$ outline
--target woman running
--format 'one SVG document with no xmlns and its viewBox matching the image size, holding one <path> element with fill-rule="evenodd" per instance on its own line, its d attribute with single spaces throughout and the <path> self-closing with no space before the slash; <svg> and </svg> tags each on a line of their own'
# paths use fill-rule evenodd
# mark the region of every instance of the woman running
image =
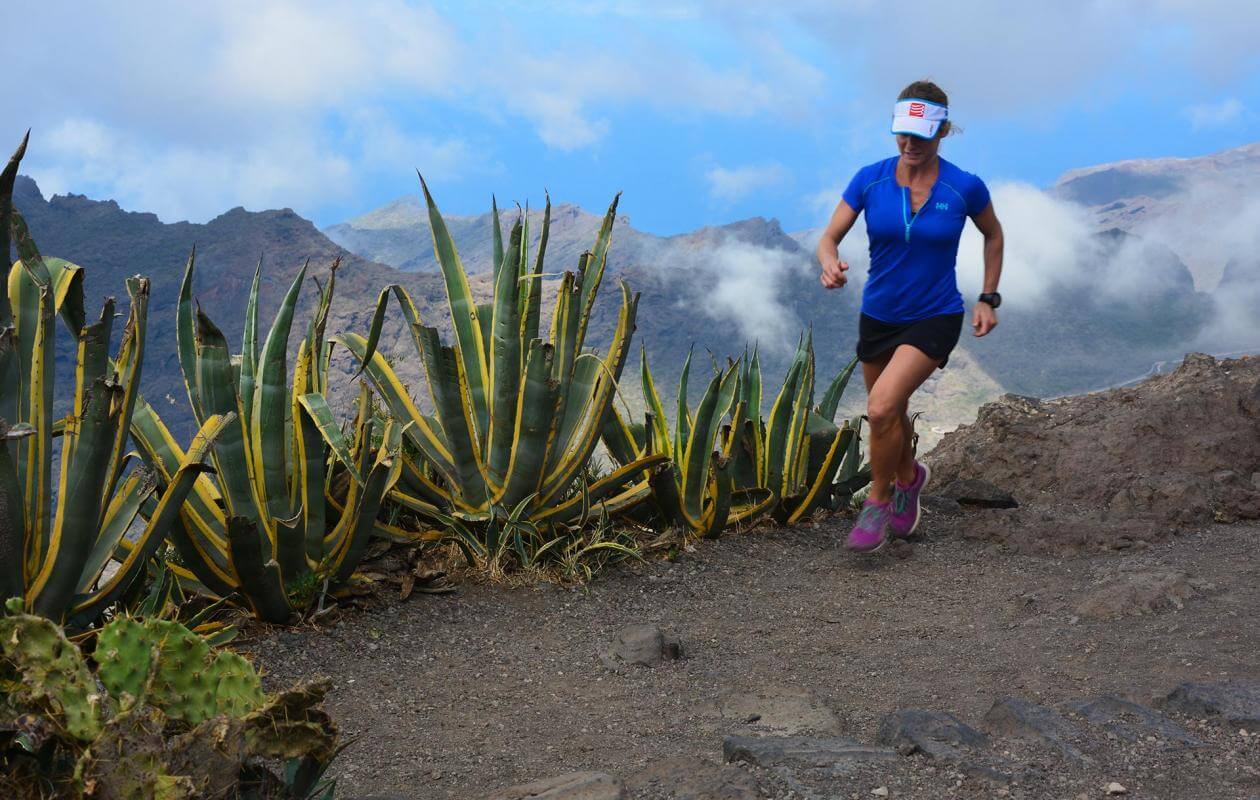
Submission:
<svg viewBox="0 0 1260 800">
<path fill-rule="evenodd" d="M 956 262 L 960 237 L 968 217 L 984 236 L 984 282 L 972 315 L 973 335 L 984 336 L 996 326 L 1003 251 L 1003 231 L 983 180 L 938 156 L 941 141 L 950 131 L 947 94 L 933 82 L 917 81 L 904 88 L 895 104 L 891 132 L 895 134 L 899 155 L 861 168 L 850 182 L 818 243 L 817 256 L 822 267 L 821 284 L 829 290 L 845 286 L 848 264 L 838 258 L 838 246 L 864 211 L 869 244 L 870 267 L 862 298 L 857 349 L 868 393 L 869 444 L 872 479 L 870 493 L 845 546 L 860 553 L 878 550 L 891 537 L 908 537 L 920 521 L 920 493 L 931 475 L 927 466 L 914 460 L 908 405 L 911 396 L 934 370 L 944 367 L 960 336 L 965 308 L 956 280 Z"/>
</svg>

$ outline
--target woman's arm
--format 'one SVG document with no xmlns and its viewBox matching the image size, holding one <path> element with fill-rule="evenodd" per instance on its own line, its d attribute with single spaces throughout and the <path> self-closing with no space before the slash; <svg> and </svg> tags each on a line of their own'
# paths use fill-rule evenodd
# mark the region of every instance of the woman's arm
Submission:
<svg viewBox="0 0 1260 800">
<path fill-rule="evenodd" d="M 1004 238 L 1001 224 L 997 217 L 992 202 L 984 210 L 972 217 L 974 223 L 983 236 L 984 279 L 982 293 L 997 293 L 1002 268 L 1004 245 Z M 987 335 L 998 323 L 995 310 L 987 303 L 977 302 L 973 310 L 973 333 L 976 337 Z"/>
<path fill-rule="evenodd" d="M 816 256 L 822 268 L 820 281 L 824 287 L 830 289 L 843 287 L 847 281 L 845 273 L 850 266 L 838 258 L 838 246 L 857 220 L 857 212 L 852 209 L 845 200 L 841 200 L 820 238 L 816 251 Z"/>
</svg>

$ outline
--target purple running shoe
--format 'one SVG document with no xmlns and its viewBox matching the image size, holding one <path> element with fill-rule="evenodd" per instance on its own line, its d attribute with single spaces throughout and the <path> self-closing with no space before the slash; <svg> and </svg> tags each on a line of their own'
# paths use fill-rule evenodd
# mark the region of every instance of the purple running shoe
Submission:
<svg viewBox="0 0 1260 800">
<path fill-rule="evenodd" d="M 891 504 L 868 499 L 864 503 L 855 525 L 849 534 L 845 546 L 852 551 L 867 553 L 879 550 L 887 542 L 892 513 Z"/>
<path fill-rule="evenodd" d="M 914 531 L 919 523 L 921 515 L 920 495 L 930 478 L 931 473 L 929 466 L 915 461 L 915 478 L 910 485 L 906 486 L 895 480 L 891 505 L 889 532 L 894 538 L 908 538 Z"/>
</svg>

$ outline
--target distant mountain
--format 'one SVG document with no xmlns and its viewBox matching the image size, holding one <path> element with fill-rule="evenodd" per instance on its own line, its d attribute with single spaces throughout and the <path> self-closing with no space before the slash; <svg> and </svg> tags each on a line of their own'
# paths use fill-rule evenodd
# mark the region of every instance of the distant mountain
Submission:
<svg viewBox="0 0 1260 800">
<path fill-rule="evenodd" d="M 1242 252 L 1253 252 L 1260 244 L 1260 192 L 1255 191 L 1260 178 L 1260 142 L 1217 153 L 1193 158 L 1160 158 L 1122 161 L 1066 171 L 1051 188 L 1052 194 L 1088 207 L 1096 216 L 1100 229 L 1116 228 L 1161 243 L 1173 251 L 1188 265 L 1198 288 L 1209 291 L 1217 285 L 1229 260 Z"/>
<path fill-rule="evenodd" d="M 56 196 L 46 200 L 33 180 L 20 175 L 14 188 L 14 205 L 23 214 L 42 253 L 68 259 L 85 268 L 85 299 L 89 316 L 97 313 L 105 296 L 114 296 L 125 306 L 125 278 L 139 273 L 151 279 L 146 356 L 142 371 L 142 390 L 174 428 L 187 433 L 191 422 L 175 346 L 175 307 L 187 258 L 195 245 L 197 254 L 195 298 L 227 336 L 235 352 L 239 351 L 246 300 L 258 258 L 264 259 L 260 303 L 262 324 L 269 326 L 283 294 L 306 259 L 311 263 L 302 303 L 308 309 L 317 289 L 311 277 L 323 282 L 334 259 L 341 259 L 331 325 L 333 330 L 366 330 L 377 291 L 390 282 L 404 282 L 430 319 L 443 319 L 437 310 L 445 306 L 441 280 L 431 274 L 404 274 L 384 265 L 370 262 L 333 244 L 310 223 L 289 209 L 255 212 L 235 208 L 204 224 L 161 222 L 154 214 L 126 212 L 113 201 L 95 201 L 79 195 Z M 295 346 L 305 330 L 295 321 L 291 343 Z"/>
<path fill-rule="evenodd" d="M 648 346 L 655 371 L 674 378 L 690 343 L 720 355 L 741 353 L 745 342 L 760 341 L 763 360 L 779 370 L 794 346 L 799 331 L 812 328 L 823 375 L 851 356 L 856 335 L 861 267 L 855 263 L 852 288 L 828 293 L 819 286 L 813 252 L 819 229 L 787 234 L 774 219 L 756 218 L 669 237 L 656 237 L 633 228 L 623 216 L 615 230 L 609 270 L 643 292 L 638 340 Z M 1190 271 L 1170 248 L 1114 229 L 1081 244 L 1084 270 L 1047 278 L 1046 297 L 1018 298 L 1003 310 L 1001 327 L 991 337 L 976 341 L 965 330 L 961 347 L 971 357 L 957 360 L 958 368 L 972 371 L 966 383 L 1037 395 L 1055 395 L 1094 388 L 1143 373 L 1156 361 L 1177 357 L 1198 337 L 1213 304 L 1209 296 L 1195 291 Z M 348 230 L 371 231 L 377 242 L 393 242 L 397 250 L 367 249 L 359 253 L 420 269 L 436 269 L 418 202 L 397 201 L 351 223 L 326 229 L 349 247 Z M 557 242 L 564 242 L 560 264 L 572 263 L 593 238 L 600 218 L 570 206 L 557 206 L 565 210 L 553 227 L 549 255 Z M 455 218 L 448 226 L 469 269 L 489 269 L 490 215 Z"/>
<path fill-rule="evenodd" d="M 366 258 L 393 266 L 402 271 L 438 271 L 439 267 L 434 253 L 427 211 L 417 196 L 405 196 L 352 220 L 325 228 L 323 232 L 335 243 Z M 591 247 L 604 215 L 589 213 L 575 205 L 562 203 L 553 206 L 547 251 L 560 265 L 575 265 L 580 254 Z M 492 215 L 488 212 L 480 215 L 443 215 L 444 221 L 459 246 L 461 261 L 470 273 L 492 272 Z M 641 261 L 658 238 L 630 227 L 628 218 L 621 214 L 614 225 L 615 250 L 612 255 L 614 270 L 618 264 Z M 543 209 L 530 207 L 528 220 L 531 230 L 531 244 L 536 246 L 542 223 Z M 500 220 L 506 237 L 520 210 L 511 207 L 500 209 Z"/>
</svg>

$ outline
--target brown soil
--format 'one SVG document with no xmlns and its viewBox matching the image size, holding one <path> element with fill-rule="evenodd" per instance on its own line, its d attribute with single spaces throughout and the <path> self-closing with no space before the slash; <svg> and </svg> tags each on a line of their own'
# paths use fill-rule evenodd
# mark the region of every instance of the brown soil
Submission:
<svg viewBox="0 0 1260 800">
<path fill-rule="evenodd" d="M 1082 766 L 1002 740 L 994 750 L 1021 768 L 1017 777 L 998 781 L 915 754 L 837 774 L 721 765 L 724 737 L 810 732 L 874 743 L 882 717 L 901 708 L 949 710 L 977 727 L 996 698 L 1013 695 L 1052 707 L 1106 692 L 1150 705 L 1181 682 L 1260 677 L 1258 525 L 1216 525 L 1122 553 L 1062 558 L 1023 554 L 961 537 L 975 515 L 928 511 L 922 526 L 930 538 L 909 550 L 858 557 L 835 548 L 831 538 L 845 529 L 844 517 L 797 529 L 765 530 L 724 538 L 678 560 L 613 571 L 582 590 L 465 585 L 454 596 L 414 596 L 405 603 L 348 615 L 327 630 L 273 633 L 245 644 L 276 682 L 325 673 L 336 681 L 329 705 L 353 743 L 335 762 L 343 797 L 477 798 L 497 788 L 579 770 L 604 771 L 628 783 L 628 797 L 861 797 L 882 786 L 894 797 L 1101 798 L 1107 782 L 1119 782 L 1138 798 L 1249 798 L 1260 794 L 1260 739 L 1171 714 L 1207 745 L 1168 754 L 1152 743 L 1107 742 L 1093 763 Z M 680 637 L 686 657 L 654 667 L 609 668 L 598 656 L 624 625 L 650 623 Z"/>
</svg>

